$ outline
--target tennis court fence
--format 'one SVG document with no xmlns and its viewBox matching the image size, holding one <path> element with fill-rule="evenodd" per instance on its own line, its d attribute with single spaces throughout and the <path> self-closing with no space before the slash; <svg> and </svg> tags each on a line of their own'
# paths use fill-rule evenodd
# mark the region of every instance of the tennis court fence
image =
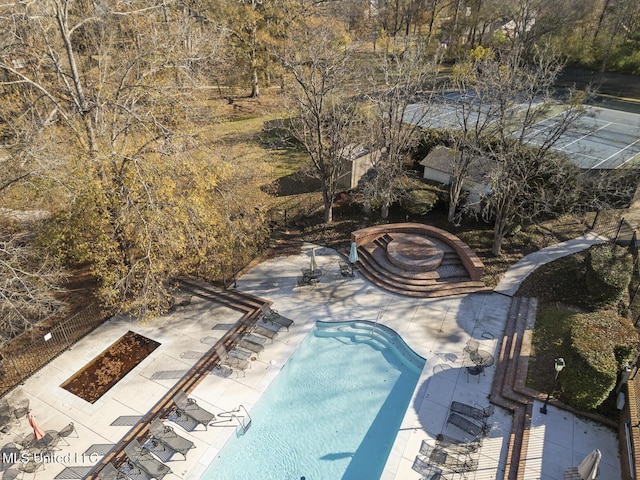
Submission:
<svg viewBox="0 0 640 480">
<path fill-rule="evenodd" d="M 633 276 L 630 286 L 630 307 L 635 316 L 634 322 L 637 327 L 640 323 L 640 259 L 638 242 L 640 241 L 638 231 L 632 228 L 618 212 L 614 211 L 603 211 L 597 211 L 590 229 L 596 233 L 607 238 L 611 242 L 627 247 L 629 252 L 632 256 L 634 265 Z"/>
</svg>

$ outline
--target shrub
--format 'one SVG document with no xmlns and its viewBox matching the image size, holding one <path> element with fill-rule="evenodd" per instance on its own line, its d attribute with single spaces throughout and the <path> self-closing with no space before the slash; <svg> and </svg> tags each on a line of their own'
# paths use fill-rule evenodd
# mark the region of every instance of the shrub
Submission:
<svg viewBox="0 0 640 480">
<path fill-rule="evenodd" d="M 412 190 L 407 192 L 403 197 L 401 203 L 404 208 L 411 213 L 419 215 L 425 215 L 430 211 L 431 211 L 438 200 L 438 196 L 436 192 L 432 190 Z"/>
<path fill-rule="evenodd" d="M 614 310 L 602 310 L 590 313 L 572 315 L 568 320 L 571 325 L 567 348 L 568 354 L 567 365 L 560 378 L 562 389 L 568 403 L 577 408 L 587 410 L 594 409 L 604 402 L 615 387 L 618 373 L 632 357 L 634 347 L 638 340 L 638 336 L 630 320 L 619 316 Z"/>
<path fill-rule="evenodd" d="M 633 268 L 632 255 L 624 248 L 611 243 L 595 245 L 589 249 L 586 261 L 585 279 L 587 290 L 595 304 L 616 303 L 620 301 L 631 280 Z"/>
</svg>

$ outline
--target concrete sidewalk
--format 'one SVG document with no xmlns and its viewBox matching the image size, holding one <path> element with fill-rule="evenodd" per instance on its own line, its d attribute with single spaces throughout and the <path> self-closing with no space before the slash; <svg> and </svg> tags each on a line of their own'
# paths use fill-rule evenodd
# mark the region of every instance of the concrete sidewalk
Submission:
<svg viewBox="0 0 640 480">
<path fill-rule="evenodd" d="M 597 243 L 603 243 L 610 240 L 593 232 L 589 232 L 583 236 L 551 246 L 530 254 L 524 257 L 514 265 L 508 269 L 494 290 L 497 293 L 512 296 L 516 293 L 521 284 L 528 276 L 532 272 L 540 266 L 565 256 L 573 254 L 586 249 Z"/>
</svg>

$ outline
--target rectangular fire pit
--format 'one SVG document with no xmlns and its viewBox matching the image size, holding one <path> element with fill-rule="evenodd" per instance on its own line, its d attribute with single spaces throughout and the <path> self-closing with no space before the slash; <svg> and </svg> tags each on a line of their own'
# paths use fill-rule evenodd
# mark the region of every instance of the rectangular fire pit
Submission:
<svg viewBox="0 0 640 480">
<path fill-rule="evenodd" d="M 134 332 L 129 331 L 110 346 L 79 371 L 63 383 L 61 387 L 90 403 L 94 403 L 96 401 L 124 377 L 161 344 Z"/>
</svg>

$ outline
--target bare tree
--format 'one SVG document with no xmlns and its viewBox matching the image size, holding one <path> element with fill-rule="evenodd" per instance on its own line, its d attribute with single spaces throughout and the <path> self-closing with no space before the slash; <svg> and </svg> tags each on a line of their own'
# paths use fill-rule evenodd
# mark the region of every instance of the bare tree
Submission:
<svg viewBox="0 0 640 480">
<path fill-rule="evenodd" d="M 468 59 L 454 66 L 451 78 L 451 86 L 455 94 L 451 104 L 455 114 L 452 130 L 452 146 L 456 154 L 451 157 L 451 184 L 449 190 L 449 198 L 448 221 L 452 223 L 459 221 L 458 210 L 465 182 L 470 174 L 471 167 L 475 160 L 481 157 L 484 147 L 488 140 L 498 133 L 499 124 L 494 121 L 499 112 L 500 105 L 493 97 L 495 93 L 495 86 L 485 78 L 488 69 L 495 68 L 496 61 L 494 51 L 479 46 L 471 51 Z"/>
<path fill-rule="evenodd" d="M 0 342 L 5 342 L 18 335 L 30 326 L 62 308 L 62 303 L 55 298 L 54 294 L 60 283 L 65 277 L 61 269 L 57 267 L 48 255 L 37 248 L 25 245 L 17 236 L 5 231 L 0 236 L 0 276 L 2 280 L 0 284 Z"/>
<path fill-rule="evenodd" d="M 511 222 L 528 220 L 562 208 L 567 208 L 576 189 L 574 181 L 578 170 L 554 154 L 553 148 L 566 132 L 585 112 L 583 105 L 584 93 L 573 92 L 563 105 L 552 99 L 553 86 L 562 66 L 551 50 L 540 50 L 532 61 L 524 63 L 517 51 L 505 52 L 498 61 L 483 66 L 482 77 L 491 87 L 493 93 L 491 101 L 498 106 L 493 117 L 497 133 L 485 146 L 485 154 L 490 163 L 491 192 L 487 196 L 484 216 L 494 222 L 493 255 L 500 256 L 502 244 Z M 550 121 L 541 129 L 539 123 L 550 117 Z"/>
<path fill-rule="evenodd" d="M 313 172 L 320 182 L 323 200 L 325 222 L 332 222 L 332 204 L 338 189 L 338 181 L 345 158 L 349 156 L 349 150 L 358 140 L 358 131 L 362 128 L 357 104 L 346 92 L 345 86 L 352 72 L 351 51 L 346 40 L 345 33 L 325 19 L 310 19 L 291 35 L 291 40 L 279 54 L 281 63 L 294 80 L 294 84 L 288 93 L 292 106 L 292 116 L 285 124 L 288 131 L 303 147 L 308 154 L 313 165 Z"/>
<path fill-rule="evenodd" d="M 371 173 L 362 184 L 367 204 L 379 203 L 382 218 L 387 218 L 390 206 L 398 197 L 401 192 L 399 179 L 403 177 L 412 149 L 419 141 L 421 129 L 432 111 L 433 100 L 436 95 L 436 83 L 438 68 L 438 58 L 425 55 L 424 45 L 408 43 L 398 55 L 378 55 L 374 69 L 380 73 L 372 71 L 368 76 L 376 82 L 371 86 L 372 92 L 366 95 L 366 99 L 372 106 L 370 116 L 370 149 L 381 152 L 375 158 Z"/>
</svg>

